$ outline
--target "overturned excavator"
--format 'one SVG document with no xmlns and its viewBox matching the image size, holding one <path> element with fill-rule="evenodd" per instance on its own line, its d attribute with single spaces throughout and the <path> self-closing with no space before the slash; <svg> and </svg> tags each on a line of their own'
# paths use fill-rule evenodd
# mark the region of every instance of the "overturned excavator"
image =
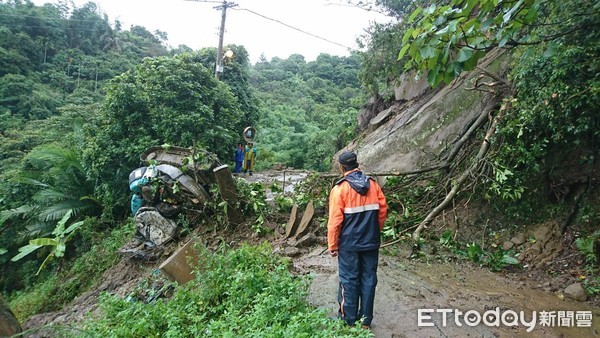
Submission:
<svg viewBox="0 0 600 338">
<path fill-rule="evenodd" d="M 185 148 L 173 146 L 156 146 L 148 149 L 140 156 L 141 163 L 145 165 L 132 171 L 129 176 L 129 187 L 132 192 L 131 203 L 131 210 L 137 230 L 136 237 L 139 241 L 148 247 L 155 247 L 163 245 L 176 237 L 179 231 L 177 219 L 182 212 L 188 213 L 188 220 L 200 215 L 205 204 L 211 198 L 210 191 L 212 185 L 216 183 L 215 170 L 221 167 L 228 168 L 221 164 L 217 156 L 205 150 L 196 148 Z"/>
</svg>

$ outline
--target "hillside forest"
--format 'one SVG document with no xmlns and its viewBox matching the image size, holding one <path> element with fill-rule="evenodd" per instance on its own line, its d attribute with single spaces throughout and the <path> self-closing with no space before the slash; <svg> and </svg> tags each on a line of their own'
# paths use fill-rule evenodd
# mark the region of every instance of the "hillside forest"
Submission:
<svg viewBox="0 0 600 338">
<path fill-rule="evenodd" d="M 417 251 L 429 242 L 441 243 L 461 259 L 497 271 L 520 268 L 517 252 L 460 239 L 455 233 L 435 234 L 424 229 L 444 210 L 473 199 L 499 220 L 493 234 L 479 231 L 488 236 L 517 230 L 515 224 L 536 224 L 556 219 L 574 259 L 580 263 L 577 278 L 592 301 L 600 294 L 598 271 L 600 251 L 600 191 L 598 185 L 600 130 L 600 3 L 591 0 L 541 1 L 446 0 L 417 2 L 406 0 L 346 1 L 347 5 L 380 11 L 395 19 L 387 24 L 374 24 L 357 40 L 361 49 L 348 56 L 320 55 L 312 62 L 298 54 L 251 63 L 244 45 L 226 45 L 234 56 L 225 60 L 223 72 L 215 78 L 216 48 L 193 49 L 184 45 L 169 47 L 167 33 L 133 25 L 127 29 L 101 12 L 93 1 L 78 7 L 66 1 L 38 6 L 27 0 L 2 0 L 0 8 L 0 294 L 21 324 L 36 314 L 58 310 L 99 282 L 102 274 L 121 260 L 118 250 L 133 236 L 134 228 L 130 208 L 129 173 L 140 166 L 140 154 L 151 146 L 173 146 L 210 151 L 223 164 L 233 165 L 233 151 L 245 127 L 254 126 L 258 132 L 255 144 L 258 150 L 257 173 L 277 167 L 310 172 L 310 180 L 291 196 L 279 191 L 273 206 L 265 202 L 265 185 L 239 180 L 236 184 L 245 201 L 242 207 L 248 232 L 268 239 L 294 204 L 304 206 L 313 199 L 321 216 L 318 227 L 322 231 L 335 154 L 352 142 L 359 142 L 369 133 L 368 118 L 398 102 L 394 91 L 407 76 L 426 79 L 432 90 L 438 90 L 466 72 L 478 70 L 478 61 L 494 50 L 505 50 L 511 62 L 507 74 L 485 73 L 493 82 L 475 81 L 473 90 L 493 92 L 500 102 L 486 121 L 463 141 L 473 149 L 486 141 L 484 151 L 470 160 L 463 149 L 452 168 L 464 170 L 463 176 L 406 176 L 390 173 L 384 187 L 391 210 L 382 235 L 382 241 L 411 243 L 413 260 L 422 257 Z M 270 246 L 264 243 L 256 246 L 220 247 L 222 256 L 205 252 L 206 268 L 197 287 L 178 290 L 154 308 L 105 295 L 100 298 L 105 315 L 88 321 L 78 329 L 91 336 L 181 336 L 242 336 L 246 335 L 299 336 L 370 336 L 367 332 L 328 321 L 323 314 L 306 303 L 307 282 L 288 274 L 289 261 L 272 255 Z M 222 216 L 178 220 L 187 234 L 199 226 L 226 232 L 236 230 Z M 224 209 L 217 197 L 202 210 L 207 215 L 218 215 Z M 199 306 L 191 312 L 186 305 L 190 298 Z M 238 276 L 222 285 L 218 276 Z"/>
</svg>

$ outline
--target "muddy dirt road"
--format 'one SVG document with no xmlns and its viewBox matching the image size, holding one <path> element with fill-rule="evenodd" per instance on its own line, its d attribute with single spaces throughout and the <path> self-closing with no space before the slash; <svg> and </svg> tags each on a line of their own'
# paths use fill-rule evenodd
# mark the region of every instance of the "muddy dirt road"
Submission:
<svg viewBox="0 0 600 338">
<path fill-rule="evenodd" d="M 428 263 L 410 261 L 399 256 L 381 256 L 378 274 L 378 283 L 372 332 L 376 338 L 425 337 L 600 337 L 600 309 L 590 307 L 586 304 L 562 299 L 560 294 L 547 293 L 534 289 L 524 281 L 520 281 L 464 263 Z M 336 296 L 338 283 L 337 270 L 337 259 L 321 253 L 325 247 L 321 247 L 294 261 L 294 267 L 301 273 L 307 273 L 313 277 L 309 301 L 315 306 L 326 309 L 334 316 L 337 312 Z M 530 324 L 524 325 L 519 321 L 517 326 L 508 327 L 501 324 L 497 327 L 489 327 L 483 324 L 483 318 L 478 326 L 469 326 L 461 316 L 458 322 L 461 326 L 455 323 L 454 313 L 448 313 L 446 326 L 443 322 L 443 314 L 439 312 L 423 313 L 431 318 L 422 317 L 422 322 L 433 326 L 418 327 L 418 309 L 455 309 L 465 312 L 473 309 L 483 316 L 487 310 L 497 310 L 501 317 L 508 311 L 523 311 L 527 323 L 532 322 L 532 311 L 537 311 L 537 321 L 535 325 Z M 573 322 L 573 327 L 567 327 L 568 321 L 564 319 L 561 327 L 556 318 L 554 327 L 542 326 L 539 321 L 540 311 L 561 311 L 566 311 L 564 316 L 577 311 L 591 311 L 593 318 L 592 327 L 577 327 L 576 324 L 585 324 L 585 321 Z M 507 312 L 505 322 L 509 323 L 513 322 Z M 494 323 L 493 317 L 489 316 L 486 321 Z M 529 326 L 534 327 L 530 332 L 526 331 Z"/>
</svg>

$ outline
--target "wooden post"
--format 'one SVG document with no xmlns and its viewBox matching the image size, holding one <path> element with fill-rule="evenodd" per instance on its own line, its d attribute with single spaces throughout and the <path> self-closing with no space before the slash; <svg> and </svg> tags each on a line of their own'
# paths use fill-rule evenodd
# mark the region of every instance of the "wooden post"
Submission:
<svg viewBox="0 0 600 338">
<path fill-rule="evenodd" d="M 239 199 L 233 178 L 229 170 L 228 165 L 223 165 L 213 169 L 222 199 L 227 203 L 227 216 L 228 220 L 231 224 L 238 225 L 243 222 L 243 217 L 240 211 L 238 210 L 237 205 Z"/>
</svg>

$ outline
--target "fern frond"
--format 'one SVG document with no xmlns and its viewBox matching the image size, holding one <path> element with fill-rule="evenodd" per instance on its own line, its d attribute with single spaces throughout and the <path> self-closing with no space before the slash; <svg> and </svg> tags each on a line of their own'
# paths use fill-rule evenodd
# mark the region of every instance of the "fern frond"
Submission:
<svg viewBox="0 0 600 338">
<path fill-rule="evenodd" d="M 34 208 L 33 206 L 28 205 L 24 205 L 14 209 L 12 209 L 0 211 L 0 225 L 4 223 L 7 220 L 18 216 L 22 216 L 24 217 L 31 212 Z"/>
<path fill-rule="evenodd" d="M 39 219 L 42 221 L 57 221 L 59 220 L 72 209 L 73 215 L 77 216 L 87 210 L 92 206 L 88 202 L 79 200 L 69 200 L 63 202 L 54 204 L 42 210 L 39 214 Z"/>
</svg>

